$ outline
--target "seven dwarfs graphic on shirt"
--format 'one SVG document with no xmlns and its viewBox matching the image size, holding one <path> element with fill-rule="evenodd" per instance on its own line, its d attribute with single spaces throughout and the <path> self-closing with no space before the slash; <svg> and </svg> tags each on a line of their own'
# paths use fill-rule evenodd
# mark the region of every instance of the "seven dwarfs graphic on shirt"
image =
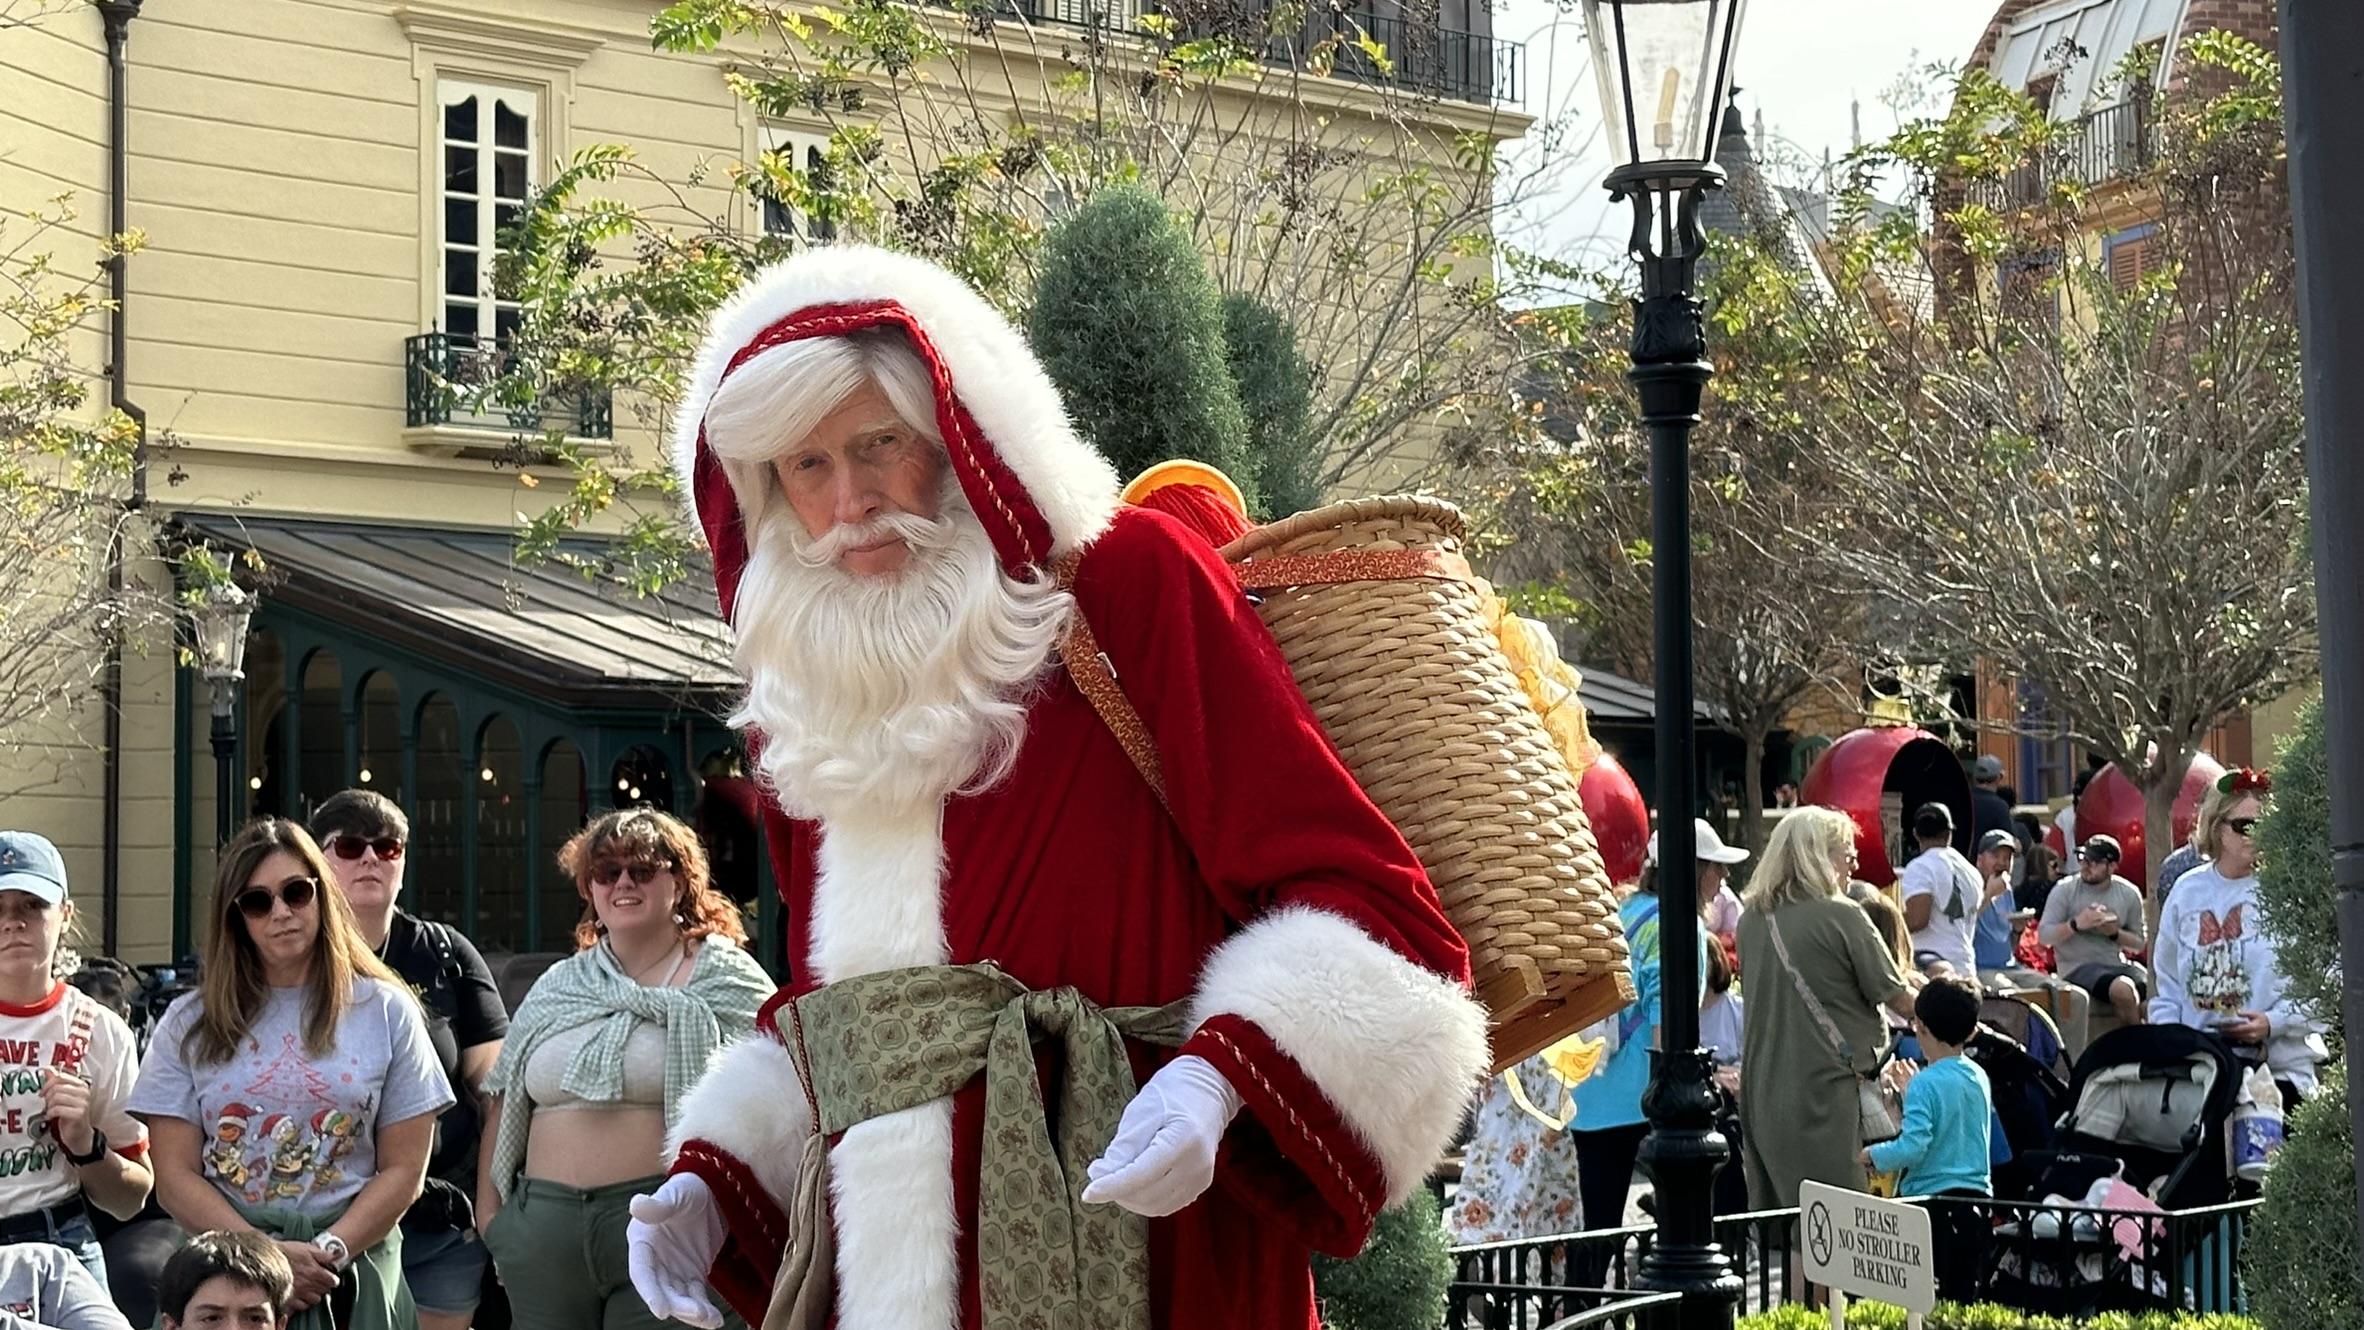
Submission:
<svg viewBox="0 0 2364 1330">
<path fill-rule="evenodd" d="M 2214 909 L 2201 911 L 2196 950 L 2188 968 L 2186 984 L 2187 999 L 2195 1009 L 2231 1018 L 2252 1007 L 2252 982 L 2243 942 L 2244 926 L 2243 904 L 2234 904 L 2220 920 Z"/>
<path fill-rule="evenodd" d="M 373 1094 L 339 1103 L 326 1076 L 307 1059 L 297 1034 L 281 1033 L 281 1049 L 215 1115 L 203 1155 L 204 1173 L 252 1204 L 293 1201 L 315 1192 L 334 1191 L 349 1180 L 346 1162 L 371 1126 L 377 1101 Z"/>
</svg>

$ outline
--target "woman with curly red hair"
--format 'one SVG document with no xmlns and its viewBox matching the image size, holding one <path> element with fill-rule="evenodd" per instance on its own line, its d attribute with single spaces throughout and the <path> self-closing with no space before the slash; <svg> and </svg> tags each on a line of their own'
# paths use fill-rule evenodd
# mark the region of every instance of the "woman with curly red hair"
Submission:
<svg viewBox="0 0 2364 1330">
<path fill-rule="evenodd" d="M 629 1281 L 624 1238 L 629 1199 L 661 1182 L 669 1132 L 685 1095 L 718 1049 L 752 1031 L 755 1014 L 775 985 L 744 948 L 746 935 L 735 906 L 712 887 L 704 851 L 690 828 L 666 814 L 638 807 L 603 815 L 568 841 L 559 854 L 587 907 L 576 934 L 579 950 L 544 973 L 521 1003 L 487 1085 L 492 1102 L 477 1204 L 481 1233 L 507 1288 L 518 1330 L 658 1327 Z"/>
</svg>

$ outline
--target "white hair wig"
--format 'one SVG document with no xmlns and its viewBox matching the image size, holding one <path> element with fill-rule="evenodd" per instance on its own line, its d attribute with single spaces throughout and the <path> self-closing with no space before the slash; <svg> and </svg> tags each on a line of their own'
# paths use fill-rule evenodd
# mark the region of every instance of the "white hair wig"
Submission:
<svg viewBox="0 0 2364 1330">
<path fill-rule="evenodd" d="M 757 354 L 724 380 L 706 411 L 706 442 L 721 462 L 750 534 L 764 529 L 766 516 L 783 500 L 771 467 L 775 461 L 806 438 L 827 416 L 864 387 L 877 386 L 904 424 L 941 449 L 944 442 L 937 418 L 933 380 L 925 364 L 905 336 L 894 329 L 871 329 L 847 335 L 800 338 Z"/>
</svg>

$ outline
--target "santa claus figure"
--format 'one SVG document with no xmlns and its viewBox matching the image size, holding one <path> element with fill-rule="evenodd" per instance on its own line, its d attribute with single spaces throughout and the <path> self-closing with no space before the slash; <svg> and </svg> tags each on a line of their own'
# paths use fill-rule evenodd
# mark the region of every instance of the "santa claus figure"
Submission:
<svg viewBox="0 0 2364 1330">
<path fill-rule="evenodd" d="M 1421 1187 L 1487 1066 L 1484 1013 L 1467 994 L 1467 956 L 1411 851 L 1340 766 L 1248 600 L 1213 550 L 1168 517 L 1121 503 L 1117 475 L 1071 428 L 1055 390 L 1015 329 L 954 277 L 922 261 L 864 247 L 813 249 L 765 272 L 715 318 L 675 429 L 676 461 L 708 540 L 747 693 L 737 716 L 767 793 L 767 834 L 786 904 L 793 980 L 764 1010 L 758 1036 L 721 1053 L 682 1105 L 664 1186 L 634 1202 L 629 1241 L 634 1282 L 657 1315 L 715 1326 L 709 1284 L 751 1324 L 871 1330 L 1314 1328 L 1309 1251 L 1353 1255 L 1381 1209 Z M 1088 629 L 1090 671 L 1061 666 L 1062 640 Z M 1121 694 L 1107 720 L 1078 684 Z"/>
</svg>

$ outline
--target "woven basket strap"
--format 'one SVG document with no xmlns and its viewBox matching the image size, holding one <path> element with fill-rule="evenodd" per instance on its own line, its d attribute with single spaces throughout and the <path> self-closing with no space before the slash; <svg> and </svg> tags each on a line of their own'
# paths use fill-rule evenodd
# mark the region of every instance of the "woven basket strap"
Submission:
<svg viewBox="0 0 2364 1330">
<path fill-rule="evenodd" d="M 1474 580 L 1474 573 L 1461 555 L 1432 549 L 1378 550 L 1349 550 L 1248 559 L 1231 565 L 1244 590 L 1252 592 L 1363 581 L 1404 581 L 1424 578 L 1465 581 Z"/>
<path fill-rule="evenodd" d="M 1060 658 L 1079 691 L 1095 710 L 1162 805 L 1167 801 L 1155 740 L 1122 688 L 1112 661 L 1098 645 L 1079 601 L 1058 647 Z M 1078 552 L 1058 561 L 1053 570 L 1059 588 L 1072 592 L 1082 555 Z"/>
</svg>

